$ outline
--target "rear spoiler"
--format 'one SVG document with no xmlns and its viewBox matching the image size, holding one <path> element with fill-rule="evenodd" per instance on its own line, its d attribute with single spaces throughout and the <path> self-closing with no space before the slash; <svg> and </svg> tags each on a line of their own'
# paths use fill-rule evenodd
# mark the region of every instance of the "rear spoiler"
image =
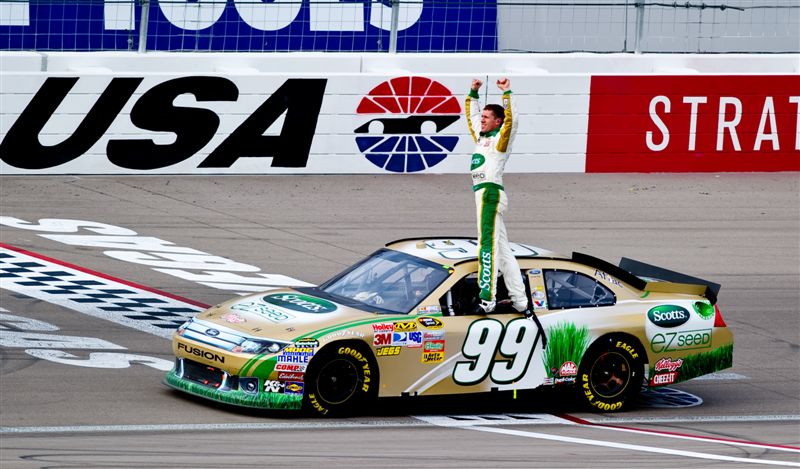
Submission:
<svg viewBox="0 0 800 469">
<path fill-rule="evenodd" d="M 721 285 L 716 283 L 623 257 L 618 266 L 594 257 L 585 254 L 574 252 L 572 258 L 575 261 L 604 271 L 636 288 L 644 291 L 691 294 L 705 296 L 712 304 L 716 304 Z M 661 280 L 650 282 L 640 277 L 644 277 Z"/>
</svg>

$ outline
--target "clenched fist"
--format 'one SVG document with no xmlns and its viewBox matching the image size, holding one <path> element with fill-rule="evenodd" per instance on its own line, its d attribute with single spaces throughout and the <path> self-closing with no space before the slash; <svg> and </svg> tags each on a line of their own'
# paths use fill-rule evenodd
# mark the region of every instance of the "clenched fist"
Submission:
<svg viewBox="0 0 800 469">
<path fill-rule="evenodd" d="M 498 79 L 496 83 L 499 89 L 505 92 L 509 90 L 510 88 L 510 81 L 509 79 L 504 77 L 505 78 Z"/>
</svg>

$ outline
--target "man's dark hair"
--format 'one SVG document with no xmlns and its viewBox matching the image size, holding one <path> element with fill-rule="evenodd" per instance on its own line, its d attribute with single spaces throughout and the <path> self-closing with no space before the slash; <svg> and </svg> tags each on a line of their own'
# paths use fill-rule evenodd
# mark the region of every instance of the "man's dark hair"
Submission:
<svg viewBox="0 0 800 469">
<path fill-rule="evenodd" d="M 497 104 L 489 104 L 484 107 L 484 110 L 488 110 L 492 112 L 494 114 L 496 118 L 500 118 L 501 120 L 501 125 L 504 118 L 504 109 L 501 105 Z"/>
</svg>

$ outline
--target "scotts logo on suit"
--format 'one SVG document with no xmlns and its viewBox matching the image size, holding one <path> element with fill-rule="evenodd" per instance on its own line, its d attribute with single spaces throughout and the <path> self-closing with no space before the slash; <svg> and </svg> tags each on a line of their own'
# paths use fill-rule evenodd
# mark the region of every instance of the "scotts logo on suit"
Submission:
<svg viewBox="0 0 800 469">
<path fill-rule="evenodd" d="M 203 149 L 214 137 L 220 125 L 220 116 L 210 109 L 177 106 L 173 103 L 179 95 L 190 94 L 198 103 L 222 101 L 234 102 L 239 99 L 239 89 L 233 81 L 219 76 L 191 76 L 170 79 L 145 90 L 133 104 L 130 113 L 130 123 L 142 130 L 175 134 L 173 143 L 159 144 L 149 138 L 112 139 L 107 142 L 106 154 L 110 162 L 125 169 L 149 170 L 167 167 L 184 161 Z M 40 143 L 39 134 L 80 79 L 76 77 L 48 77 L 11 127 L 0 144 L 0 157 L 5 163 L 18 168 L 34 170 L 54 167 L 74 160 L 84 154 L 103 137 L 126 104 L 140 87 L 143 77 L 116 77 L 111 80 L 82 119 L 77 118 L 77 127 L 71 135 L 55 145 L 45 146 Z M 200 162 L 199 168 L 228 168 L 241 157 L 272 157 L 272 167 L 305 167 L 315 132 L 327 82 L 324 78 L 309 79 L 288 79 Z M 285 113 L 285 117 L 279 135 L 263 135 L 266 130 Z"/>
</svg>

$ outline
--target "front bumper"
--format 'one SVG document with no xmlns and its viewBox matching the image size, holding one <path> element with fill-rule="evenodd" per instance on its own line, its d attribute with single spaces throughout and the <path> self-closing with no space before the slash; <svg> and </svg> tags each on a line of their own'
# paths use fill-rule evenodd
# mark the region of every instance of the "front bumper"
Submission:
<svg viewBox="0 0 800 469">
<path fill-rule="evenodd" d="M 177 358 L 175 367 L 165 376 L 164 383 L 171 388 L 214 401 L 237 406 L 264 409 L 285 410 L 301 409 L 303 396 L 302 391 L 295 393 L 268 392 L 265 386 L 266 382 L 263 378 L 253 377 L 247 377 L 241 378 L 230 374 L 220 369 L 209 366 L 184 358 Z"/>
</svg>

